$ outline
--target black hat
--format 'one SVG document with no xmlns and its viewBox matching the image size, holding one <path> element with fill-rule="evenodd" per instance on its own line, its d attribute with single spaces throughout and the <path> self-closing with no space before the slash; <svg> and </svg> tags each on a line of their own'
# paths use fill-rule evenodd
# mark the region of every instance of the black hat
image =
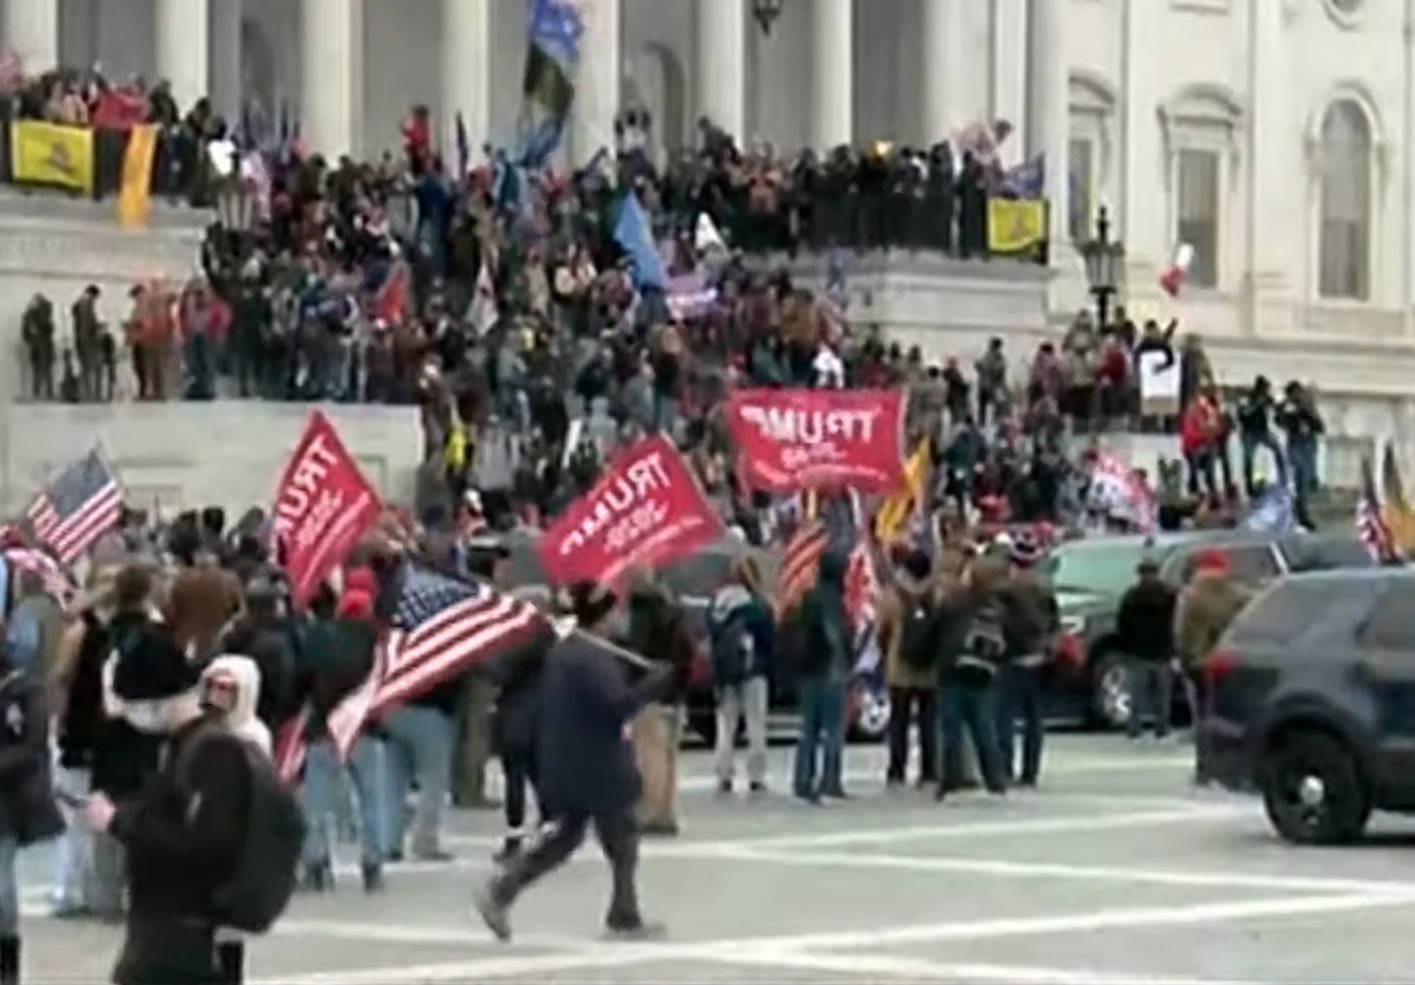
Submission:
<svg viewBox="0 0 1415 985">
<path fill-rule="evenodd" d="M 570 586 L 569 592 L 571 612 L 581 625 L 594 626 L 613 610 L 618 600 L 612 592 L 590 581 L 579 581 Z"/>
<path fill-rule="evenodd" d="M 922 550 L 915 549 L 911 552 L 904 561 L 903 566 L 906 572 L 915 579 L 921 581 L 927 579 L 931 572 L 931 560 L 928 554 Z"/>
<path fill-rule="evenodd" d="M 113 672 L 113 694 L 125 701 L 142 701 L 159 700 L 178 696 L 195 688 L 199 681 L 199 674 L 167 632 L 157 627 L 156 631 L 143 632 L 136 645 L 120 649 Z"/>
</svg>

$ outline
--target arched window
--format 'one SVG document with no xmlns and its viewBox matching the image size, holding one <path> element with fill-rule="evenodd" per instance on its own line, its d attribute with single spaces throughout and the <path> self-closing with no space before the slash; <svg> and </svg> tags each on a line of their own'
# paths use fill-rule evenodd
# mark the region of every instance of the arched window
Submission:
<svg viewBox="0 0 1415 985">
<path fill-rule="evenodd" d="M 1361 107 L 1352 100 L 1340 100 L 1329 107 L 1323 120 L 1321 159 L 1320 294 L 1324 297 L 1364 300 L 1369 299 L 1370 273 L 1372 139 L 1369 121 Z"/>
</svg>

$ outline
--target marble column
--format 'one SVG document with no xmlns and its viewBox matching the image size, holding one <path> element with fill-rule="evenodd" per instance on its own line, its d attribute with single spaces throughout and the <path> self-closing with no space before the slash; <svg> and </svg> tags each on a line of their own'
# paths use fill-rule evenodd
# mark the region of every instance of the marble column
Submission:
<svg viewBox="0 0 1415 985">
<path fill-rule="evenodd" d="M 242 46 L 243 0 L 210 0 L 209 29 L 210 92 L 214 111 L 225 118 L 232 129 L 240 125 L 242 105 Z"/>
<path fill-rule="evenodd" d="M 571 152 L 573 164 L 579 167 L 589 162 L 600 148 L 606 148 L 612 153 L 615 148 L 614 122 L 619 110 L 623 68 L 621 50 L 621 0 L 584 0 L 582 7 L 583 27 L 573 117 Z"/>
<path fill-rule="evenodd" d="M 741 144 L 745 137 L 745 96 L 746 12 L 743 0 L 696 0 L 697 22 L 697 77 L 699 114 L 706 116 Z"/>
<path fill-rule="evenodd" d="M 811 142 L 818 149 L 824 150 L 853 141 L 853 0 L 814 0 L 813 47 L 813 92 Z"/>
<path fill-rule="evenodd" d="M 209 8 L 206 0 L 155 0 L 154 11 L 156 30 L 156 53 L 157 75 L 170 81 L 173 96 L 181 112 L 187 112 L 197 100 L 210 95 L 210 79 L 208 59 L 209 35 Z"/>
<path fill-rule="evenodd" d="M 1283 5 L 1254 0 L 1249 4 L 1248 71 L 1248 111 L 1244 120 L 1248 151 L 1244 179 L 1247 204 L 1245 219 L 1244 293 L 1247 307 L 1245 329 L 1254 335 L 1261 332 L 1263 296 L 1284 293 L 1285 271 L 1308 269 L 1312 296 L 1316 294 L 1316 265 L 1303 262 L 1304 244 L 1314 241 L 1307 236 L 1306 193 L 1294 202 L 1292 188 L 1309 188 L 1308 171 L 1297 181 L 1276 181 L 1271 176 L 1311 166 L 1292 139 L 1298 111 L 1291 92 L 1293 73 Z"/>
<path fill-rule="evenodd" d="M 964 119 L 963 97 L 964 35 L 964 8 L 966 0 L 922 0 L 921 38 L 922 44 L 922 77 L 920 138 L 926 147 L 943 140 L 970 121 Z"/>
<path fill-rule="evenodd" d="M 1045 154 L 1045 196 L 1049 203 L 1049 235 L 1052 245 L 1051 256 L 1054 263 L 1068 239 L 1069 183 L 1069 74 L 1067 64 L 1064 0 L 1030 0 L 1028 32 L 1030 76 L 1028 82 L 1028 116 L 1027 121 L 1028 155 Z"/>
<path fill-rule="evenodd" d="M 362 0 L 302 0 L 301 49 L 301 121 L 304 139 L 310 150 L 324 155 L 332 164 L 340 155 L 360 153 L 363 109 L 361 64 L 362 34 Z"/>
<path fill-rule="evenodd" d="M 57 66 L 59 61 L 59 0 L 5 0 L 5 44 L 19 56 L 24 70 L 28 74 L 38 74 Z"/>
<path fill-rule="evenodd" d="M 442 0 L 442 109 L 445 157 L 448 168 L 456 168 L 456 120 L 459 111 L 465 123 L 472 162 L 478 160 L 481 148 L 490 138 L 490 14 L 491 0 Z"/>
</svg>

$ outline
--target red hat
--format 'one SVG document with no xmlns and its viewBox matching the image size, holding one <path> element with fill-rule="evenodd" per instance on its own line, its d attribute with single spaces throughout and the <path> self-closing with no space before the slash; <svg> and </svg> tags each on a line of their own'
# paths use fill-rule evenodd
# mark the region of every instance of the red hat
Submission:
<svg viewBox="0 0 1415 985">
<path fill-rule="evenodd" d="M 346 591 L 339 601 L 337 616 L 341 618 L 356 619 L 367 619 L 371 617 L 373 612 L 373 597 L 371 593 L 355 589 Z"/>
<path fill-rule="evenodd" d="M 344 577 L 344 584 L 345 592 L 358 591 L 372 595 L 377 589 L 377 581 L 372 569 L 366 566 L 361 566 L 346 570 Z"/>
<path fill-rule="evenodd" d="M 1226 553 L 1218 548 L 1208 548 L 1199 552 L 1196 557 L 1194 567 L 1195 572 L 1210 572 L 1218 574 L 1227 574 L 1230 569 L 1229 559 Z"/>
</svg>

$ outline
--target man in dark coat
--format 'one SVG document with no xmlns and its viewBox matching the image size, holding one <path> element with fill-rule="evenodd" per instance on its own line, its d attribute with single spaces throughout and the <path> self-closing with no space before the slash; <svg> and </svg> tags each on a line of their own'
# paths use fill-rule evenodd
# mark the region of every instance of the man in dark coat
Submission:
<svg viewBox="0 0 1415 985">
<path fill-rule="evenodd" d="M 1159 564 L 1147 557 L 1138 566 L 1138 580 L 1122 597 L 1117 617 L 1118 648 L 1126 655 L 1131 701 L 1128 732 L 1130 738 L 1137 738 L 1141 731 L 1142 699 L 1153 699 L 1154 728 L 1157 738 L 1167 735 L 1169 725 L 1173 677 L 1171 662 L 1174 656 L 1174 619 L 1177 593 L 1160 578 Z"/>
<path fill-rule="evenodd" d="M 591 821 L 613 872 L 613 891 L 606 922 L 611 935 L 635 939 L 660 935 L 663 928 L 645 923 L 639 910 L 635 883 L 638 855 L 638 834 L 632 811 L 642 788 L 633 748 L 624 738 L 624 726 L 643 705 L 674 687 L 674 669 L 657 668 L 631 687 L 619 659 L 591 639 L 576 633 L 556 644 L 547 657 L 543 673 L 537 771 L 543 813 L 549 824 L 546 833 L 535 845 L 516 857 L 479 892 L 474 903 L 489 929 L 502 941 L 510 940 L 509 908 L 524 889 L 563 863 L 578 848 Z M 574 613 L 581 628 L 592 631 L 599 627 L 615 606 L 614 596 L 589 583 L 579 583 L 571 589 Z"/>
</svg>

